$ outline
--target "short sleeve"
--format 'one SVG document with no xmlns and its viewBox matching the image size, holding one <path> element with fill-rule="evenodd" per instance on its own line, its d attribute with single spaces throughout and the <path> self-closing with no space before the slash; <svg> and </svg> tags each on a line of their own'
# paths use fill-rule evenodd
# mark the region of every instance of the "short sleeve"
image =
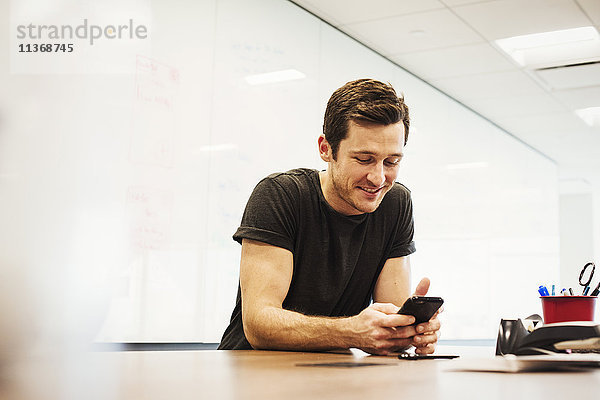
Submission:
<svg viewBox="0 0 600 400">
<path fill-rule="evenodd" d="M 412 201 L 409 190 L 402 185 L 398 185 L 402 188 L 400 195 L 398 197 L 398 212 L 397 216 L 398 220 L 393 244 L 388 258 L 393 258 L 407 256 L 415 252 L 416 250 L 415 244 L 413 239 L 414 233 L 414 226 Z"/>
<path fill-rule="evenodd" d="M 241 244 L 243 239 L 251 239 L 293 251 L 297 225 L 295 216 L 297 207 L 292 198 L 288 187 L 287 191 L 275 177 L 267 177 L 258 183 L 249 199 L 244 212 L 240 226 L 234 234 L 233 239 Z"/>
</svg>

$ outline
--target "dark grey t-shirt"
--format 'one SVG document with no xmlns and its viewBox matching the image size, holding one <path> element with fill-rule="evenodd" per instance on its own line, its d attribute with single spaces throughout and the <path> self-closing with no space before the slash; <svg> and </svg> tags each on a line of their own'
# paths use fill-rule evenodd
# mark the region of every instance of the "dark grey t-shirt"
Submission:
<svg viewBox="0 0 600 400">
<path fill-rule="evenodd" d="M 314 316 L 351 316 L 359 313 L 370 304 L 375 284 L 386 259 L 410 255 L 415 251 L 413 236 L 414 230 L 410 192 L 406 187 L 398 183 L 386 194 L 380 205 L 374 212 L 353 216 L 345 216 L 335 211 L 326 201 L 321 189 L 318 170 L 296 169 L 283 173 L 272 174 L 258 183 L 247 204 L 241 224 L 233 238 L 241 243 L 244 238 L 259 241 L 286 249 L 293 253 L 293 275 L 288 293 L 283 303 L 283 308 Z M 223 336 L 219 349 L 252 349 L 243 332 L 240 287 L 230 323 Z"/>
</svg>

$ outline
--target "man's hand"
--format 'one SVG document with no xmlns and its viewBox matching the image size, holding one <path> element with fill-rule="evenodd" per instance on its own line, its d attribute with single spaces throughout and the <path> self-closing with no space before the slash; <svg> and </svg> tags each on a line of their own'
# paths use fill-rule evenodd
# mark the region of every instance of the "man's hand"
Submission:
<svg viewBox="0 0 600 400">
<path fill-rule="evenodd" d="M 441 325 L 438 316 L 443 309 L 438 310 L 428 322 L 414 325 L 414 316 L 397 314 L 398 307 L 390 303 L 374 303 L 356 316 L 351 318 L 353 332 L 361 338 L 360 349 L 371 354 L 380 355 L 386 355 L 394 352 L 404 350 L 413 345 L 417 354 L 430 354 L 434 352 L 439 336 L 439 332 Z M 429 290 L 430 282 L 428 278 L 423 278 L 417 286 L 413 295 L 420 296 L 425 296 Z"/>
<path fill-rule="evenodd" d="M 397 314 L 398 307 L 390 303 L 374 303 L 356 316 L 350 318 L 352 333 L 360 340 L 358 348 L 371 354 L 382 355 L 386 355 L 400 348 L 406 348 L 412 344 L 413 338 L 417 333 L 414 326 L 410 326 L 416 321 L 413 316 Z"/>
<path fill-rule="evenodd" d="M 439 313 L 443 311 L 441 307 L 428 322 L 416 325 L 416 334 L 409 343 L 415 347 L 415 353 L 420 354 L 430 354 L 434 352 L 436 344 L 439 338 L 439 332 L 441 325 L 438 317 Z M 425 296 L 429 290 L 430 282 L 429 278 L 423 278 L 416 287 L 414 295 L 419 296 Z"/>
</svg>

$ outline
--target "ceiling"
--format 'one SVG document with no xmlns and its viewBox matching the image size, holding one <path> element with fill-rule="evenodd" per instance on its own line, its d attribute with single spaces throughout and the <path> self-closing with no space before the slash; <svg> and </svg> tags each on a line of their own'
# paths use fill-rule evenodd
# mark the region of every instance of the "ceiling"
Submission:
<svg viewBox="0 0 600 400">
<path fill-rule="evenodd" d="M 555 77 L 564 83 L 559 70 L 552 69 L 537 73 L 530 67 L 522 67 L 496 46 L 495 40 L 515 36 L 589 26 L 594 26 L 600 32 L 600 0 L 345 0 L 292 0 L 297 4 L 479 113 L 557 162 L 563 187 L 568 188 L 578 187 L 580 191 L 591 190 L 593 184 L 600 186 L 600 127 L 590 127 L 574 113 L 576 109 L 600 106 L 600 64 L 586 66 L 568 75 L 566 84 L 549 84 Z M 562 65 L 600 60 L 600 50 L 594 54 L 563 60 Z"/>
</svg>

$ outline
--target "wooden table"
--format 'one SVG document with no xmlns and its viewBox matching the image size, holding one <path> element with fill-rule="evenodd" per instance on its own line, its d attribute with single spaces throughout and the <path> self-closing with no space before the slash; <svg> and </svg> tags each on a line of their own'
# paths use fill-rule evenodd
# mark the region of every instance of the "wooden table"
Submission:
<svg viewBox="0 0 600 400">
<path fill-rule="evenodd" d="M 277 399 L 284 400 L 307 399 L 495 399 L 600 399 L 600 370 L 584 372 L 523 373 L 515 374 L 455 371 L 450 370 L 453 362 L 448 360 L 402 361 L 394 357 L 364 357 L 348 354 L 254 351 L 144 351 L 140 352 L 117 352 L 75 353 L 58 357 L 34 357 L 4 366 L 0 383 L 0 398 L 13 400 L 112 399 L 184 400 L 189 399 Z M 341 367 L 307 366 L 303 364 L 352 363 L 374 363 L 378 365 L 349 368 Z"/>
</svg>

